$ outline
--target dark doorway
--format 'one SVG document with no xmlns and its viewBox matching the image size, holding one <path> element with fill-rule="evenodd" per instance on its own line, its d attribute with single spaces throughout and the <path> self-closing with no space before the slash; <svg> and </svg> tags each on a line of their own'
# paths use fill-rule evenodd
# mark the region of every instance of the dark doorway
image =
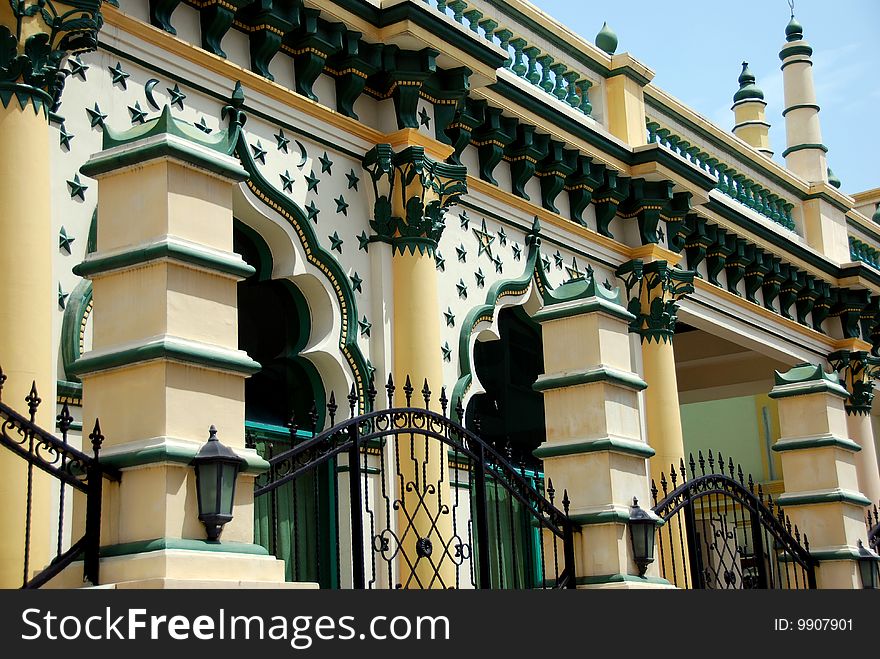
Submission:
<svg viewBox="0 0 880 659">
<path fill-rule="evenodd" d="M 539 463 L 531 454 L 546 438 L 544 408 L 542 394 L 533 389 L 533 385 L 544 369 L 541 329 L 519 306 L 500 310 L 498 323 L 500 340 L 476 343 L 474 353 L 475 371 L 486 392 L 473 397 L 468 409 L 468 426 L 473 428 L 478 417 L 482 436 L 497 447 L 507 449 L 508 443 L 515 462 L 523 461 L 529 468 L 539 468 Z"/>
</svg>

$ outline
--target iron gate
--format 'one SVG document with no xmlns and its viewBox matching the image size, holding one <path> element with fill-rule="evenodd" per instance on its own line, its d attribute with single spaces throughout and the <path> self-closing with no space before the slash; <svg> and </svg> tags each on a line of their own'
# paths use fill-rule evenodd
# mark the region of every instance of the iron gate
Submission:
<svg viewBox="0 0 880 659">
<path fill-rule="evenodd" d="M 657 533 L 661 575 L 678 587 L 700 589 L 748 589 L 752 588 L 815 589 L 815 560 L 810 556 L 807 536 L 802 535 L 768 493 L 766 497 L 760 484 L 756 487 L 751 476 L 745 482 L 742 468 L 729 459 L 726 465 L 720 452 L 715 458 L 710 450 L 707 461 L 700 451 L 697 460 L 690 454 L 687 471 L 683 459 L 677 470 L 671 464 L 669 475 L 661 474 L 662 499 L 658 502 L 658 488 L 652 480 L 653 511 L 666 522 Z"/>
<path fill-rule="evenodd" d="M 405 407 L 393 407 L 395 387 L 390 376 L 386 388 L 388 408 L 356 416 L 358 398 L 353 387 L 348 398 L 350 418 L 337 424 L 335 395 L 331 394 L 327 408 L 330 429 L 317 433 L 318 412 L 313 405 L 309 420 L 309 438 L 299 440 L 296 425 L 290 424 L 290 447 L 283 450 L 255 443 L 270 463 L 269 471 L 257 480 L 255 494 L 258 513 L 257 540 L 285 562 L 290 581 L 315 581 L 328 588 L 573 588 L 575 583 L 572 523 L 568 519 L 568 496 L 564 492 L 559 510 L 551 482 L 545 495 L 522 463 L 514 465 L 508 452 L 495 448 L 461 425 L 463 409 L 457 404 L 456 421 L 447 415 L 448 400 L 444 389 L 437 400 L 439 411 L 430 410 L 432 394 L 426 381 L 420 393 L 425 407 L 412 406 L 414 390 L 408 377 L 404 387 Z M 377 393 L 372 382 L 367 393 L 368 409 L 373 409 Z"/>
<path fill-rule="evenodd" d="M 68 436 L 73 420 L 66 402 L 56 419 L 61 435 L 60 439 L 37 425 L 35 419 L 42 402 L 34 382 L 25 400 L 28 408 L 28 417 L 23 416 L 2 401 L 3 386 L 7 378 L 0 368 L 0 445 L 26 462 L 25 523 L 23 545 L 22 589 L 39 589 L 79 558 L 83 559 L 83 581 L 95 585 L 99 584 L 99 552 L 103 480 L 120 481 L 119 471 L 99 463 L 99 452 L 104 439 L 97 419 L 91 435 L 92 456 L 76 449 L 68 443 Z M 52 520 L 42 518 L 33 520 L 36 469 L 58 481 L 58 506 L 53 525 L 56 529 L 55 554 L 48 566 L 31 565 L 32 531 L 35 524 L 44 529 Z M 85 496 L 85 522 L 83 536 L 75 541 L 66 537 L 65 520 L 70 524 L 71 510 L 70 502 L 64 504 L 69 489 Z"/>
</svg>

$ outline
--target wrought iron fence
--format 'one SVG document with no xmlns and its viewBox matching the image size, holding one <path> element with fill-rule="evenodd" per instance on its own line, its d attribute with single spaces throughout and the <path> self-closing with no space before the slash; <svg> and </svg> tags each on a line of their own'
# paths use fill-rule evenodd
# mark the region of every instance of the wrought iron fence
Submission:
<svg viewBox="0 0 880 659">
<path fill-rule="evenodd" d="M 408 377 L 404 387 L 405 407 L 394 407 L 395 386 L 390 376 L 386 388 L 388 409 L 374 410 L 377 393 L 371 382 L 367 395 L 369 413 L 356 416 L 358 398 L 353 387 L 348 397 L 349 418 L 336 424 L 337 402 L 332 392 L 326 409 L 330 428 L 318 433 L 318 410 L 313 406 L 307 425 L 308 438 L 291 422 L 287 449 L 282 438 L 252 438 L 252 442 L 268 460 L 271 468 L 256 483 L 257 540 L 285 562 L 289 581 L 315 581 L 328 588 L 519 588 L 554 588 L 575 587 L 573 529 L 569 520 L 567 492 L 562 494 L 562 511 L 555 504 L 555 492 L 549 482 L 545 497 L 522 464 L 514 465 L 507 455 L 461 425 L 464 410 L 458 404 L 455 421 L 447 415 L 449 402 L 444 388 L 435 402 L 440 410 L 431 410 L 432 394 L 426 381 L 420 393 L 425 407 L 413 407 L 414 390 Z"/>
<path fill-rule="evenodd" d="M 880 514 L 876 503 L 866 513 L 866 521 L 868 546 L 876 552 L 880 551 Z"/>
<path fill-rule="evenodd" d="M 658 532 L 661 575 L 678 587 L 700 589 L 746 589 L 755 588 L 802 589 L 815 588 L 815 562 L 809 552 L 809 542 L 783 511 L 750 475 L 745 481 L 742 468 L 730 458 L 726 464 L 720 452 L 716 457 L 709 451 L 707 460 L 700 450 L 696 461 L 691 453 L 687 467 L 682 459 L 678 469 L 670 465 L 669 477 L 661 473 L 662 499 L 658 501 L 658 488 L 652 480 L 653 511 L 666 522 Z"/>
<path fill-rule="evenodd" d="M 93 447 L 91 456 L 68 444 L 68 434 L 73 420 L 66 402 L 57 418 L 61 439 L 36 425 L 35 417 L 42 402 L 34 382 L 25 400 L 28 408 L 28 417 L 23 416 L 2 401 L 3 386 L 7 378 L 0 368 L 0 444 L 27 463 L 22 589 L 40 588 L 79 558 L 83 559 L 83 580 L 95 585 L 99 584 L 99 551 L 103 480 L 119 481 L 119 473 L 100 464 L 99 454 L 104 438 L 97 420 L 89 438 Z M 47 529 L 52 520 L 34 518 L 35 468 L 46 473 L 59 483 L 56 526 L 57 532 L 54 542 L 55 555 L 47 567 L 37 572 L 31 564 L 33 540 L 32 533 L 35 523 Z M 68 488 L 85 495 L 85 527 L 83 535 L 77 541 L 68 543 L 65 534 L 65 520 L 70 520 L 69 507 L 66 503 Z"/>
</svg>

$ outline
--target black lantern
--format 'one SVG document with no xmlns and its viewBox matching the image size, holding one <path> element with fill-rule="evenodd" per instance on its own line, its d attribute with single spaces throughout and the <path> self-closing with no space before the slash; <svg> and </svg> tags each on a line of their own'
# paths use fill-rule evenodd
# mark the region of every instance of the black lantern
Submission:
<svg viewBox="0 0 880 659">
<path fill-rule="evenodd" d="M 191 462 L 196 472 L 196 482 L 199 512 L 199 520 L 204 523 L 209 541 L 218 541 L 224 525 L 233 519 L 232 513 L 237 476 L 245 461 L 218 440 L 216 427 L 210 427 L 208 440 Z"/>
<path fill-rule="evenodd" d="M 880 562 L 880 556 L 864 547 L 862 541 L 858 540 L 859 557 L 858 562 L 862 586 L 865 589 L 877 589 L 880 576 L 878 573 L 878 562 Z"/>
<path fill-rule="evenodd" d="M 628 522 L 633 554 L 633 559 L 639 569 L 639 576 L 644 577 L 648 566 L 654 561 L 655 535 L 655 520 L 644 510 L 639 507 L 637 498 L 634 497 Z"/>
</svg>

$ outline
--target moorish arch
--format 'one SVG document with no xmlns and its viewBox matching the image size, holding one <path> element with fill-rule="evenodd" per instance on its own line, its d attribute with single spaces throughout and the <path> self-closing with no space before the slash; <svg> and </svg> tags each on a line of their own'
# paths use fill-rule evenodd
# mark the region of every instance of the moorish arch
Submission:
<svg viewBox="0 0 880 659">
<path fill-rule="evenodd" d="M 368 376 L 368 364 L 357 343 L 357 302 L 344 271 L 336 260 L 321 246 L 302 209 L 283 195 L 261 176 L 246 147 L 236 150 L 251 177 L 236 189 L 233 199 L 233 211 L 238 226 L 263 245 L 268 254 L 264 260 L 271 264 L 271 271 L 265 275 L 268 279 L 287 281 L 301 298 L 308 313 L 308 338 L 298 351 L 299 357 L 311 363 L 320 377 L 326 397 L 332 391 L 343 397 L 354 385 L 359 395 L 362 411 Z"/>
</svg>

